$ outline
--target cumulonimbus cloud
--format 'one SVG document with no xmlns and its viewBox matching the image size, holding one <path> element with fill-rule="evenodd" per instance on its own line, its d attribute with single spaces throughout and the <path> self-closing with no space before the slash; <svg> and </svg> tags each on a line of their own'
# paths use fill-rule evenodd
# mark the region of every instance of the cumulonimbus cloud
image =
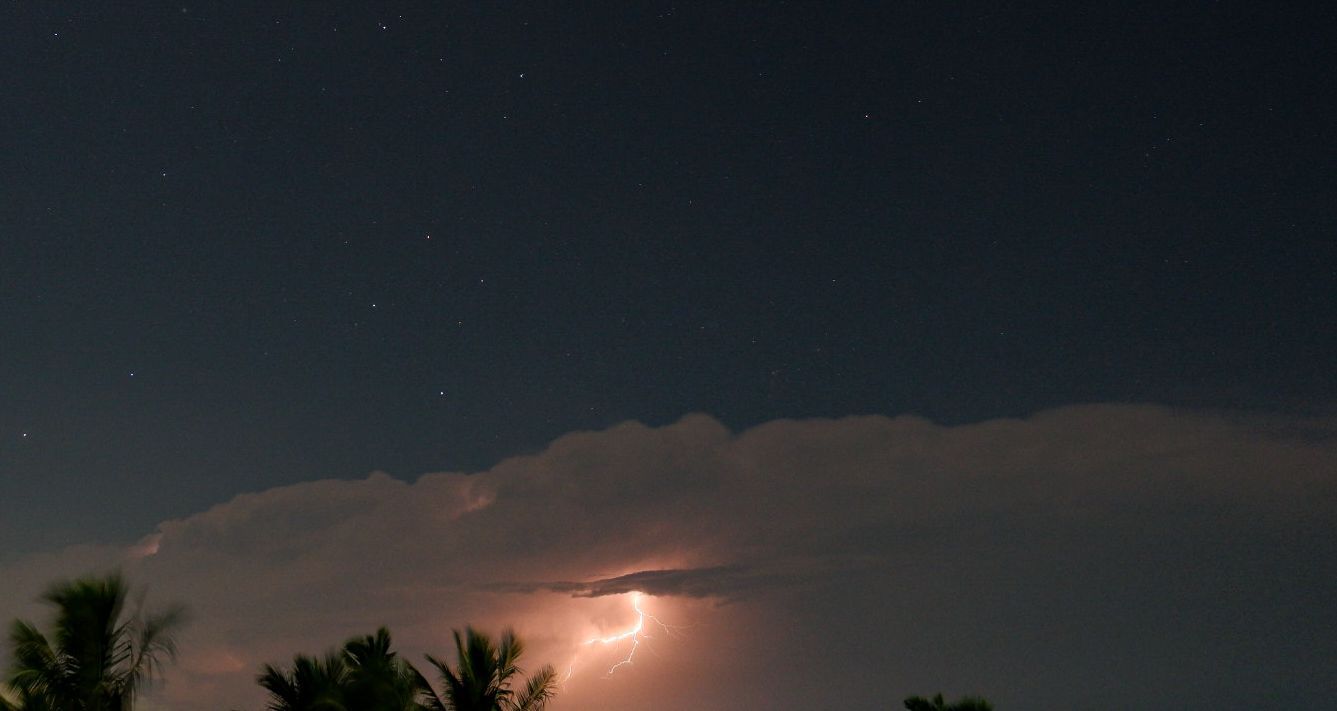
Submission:
<svg viewBox="0 0 1337 711">
<path fill-rule="evenodd" d="M 378 472 L 363 480 L 310 482 L 240 496 L 207 511 L 167 522 L 134 547 L 90 546 L 26 558 L 0 570 L 0 613 L 40 615 L 30 602 L 48 581 L 118 564 L 161 599 L 183 600 L 194 611 L 180 661 L 150 702 L 171 709 L 259 708 L 253 676 L 261 663 L 319 650 L 385 623 L 407 655 L 445 652 L 450 629 L 470 622 L 494 629 L 512 624 L 531 641 L 531 656 L 572 670 L 561 708 L 719 709 L 745 704 L 775 709 L 824 707 L 831 697 L 806 681 L 819 677 L 839 686 L 848 708 L 884 708 L 888 693 L 946 690 L 986 692 L 1014 708 L 1151 707 L 1162 692 L 1189 709 L 1252 696 L 1284 680 L 1296 701 L 1337 688 L 1318 668 L 1337 656 L 1337 643 L 1313 630 L 1337 627 L 1328 599 L 1337 557 L 1337 424 L 1326 420 L 1248 417 L 1127 404 L 1054 409 L 1028 417 L 949 427 L 912 417 L 777 421 L 736 433 L 700 414 L 660 428 L 631 423 L 562 437 L 537 454 L 507 460 L 485 472 L 427 474 L 410 483 Z M 634 622 L 625 594 L 643 592 L 659 617 L 695 625 L 685 639 L 659 639 L 634 669 L 604 680 L 605 654 L 584 643 Z M 1201 680 L 1186 698 L 1183 678 Z"/>
</svg>

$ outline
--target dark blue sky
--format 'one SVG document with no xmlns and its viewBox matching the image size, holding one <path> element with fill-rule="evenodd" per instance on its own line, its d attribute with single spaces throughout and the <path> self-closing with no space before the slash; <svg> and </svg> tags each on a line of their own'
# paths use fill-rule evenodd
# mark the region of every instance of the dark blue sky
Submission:
<svg viewBox="0 0 1337 711">
<path fill-rule="evenodd" d="M 315 478 L 479 468 L 573 430 L 633 419 L 660 424 L 702 410 L 737 428 L 780 417 L 916 413 L 951 424 L 1088 401 L 1150 401 L 1189 406 L 1332 413 L 1337 397 L 1337 261 L 1330 7 L 1247 3 L 1028 3 L 1008 9 L 985 3 L 597 3 L 577 11 L 549 4 L 251 5 L 178 3 L 6 5 L 0 60 L 0 556 L 98 537 L 127 539 L 243 491 Z"/>
</svg>

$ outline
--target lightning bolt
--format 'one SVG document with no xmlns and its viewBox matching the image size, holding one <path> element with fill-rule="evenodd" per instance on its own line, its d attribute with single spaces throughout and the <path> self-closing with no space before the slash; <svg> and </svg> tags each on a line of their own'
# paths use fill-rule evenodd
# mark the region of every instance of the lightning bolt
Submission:
<svg viewBox="0 0 1337 711">
<path fill-rule="evenodd" d="M 641 605 L 642 592 L 631 592 L 632 606 L 636 614 L 635 623 L 625 631 L 604 637 L 596 637 L 586 640 L 582 645 L 587 647 L 598 645 L 606 646 L 619 644 L 625 640 L 631 640 L 631 646 L 626 656 L 609 668 L 605 674 L 605 678 L 611 676 L 620 668 L 631 665 L 642 642 L 654 638 L 645 631 L 647 620 L 662 629 L 668 637 L 674 637 L 679 634 L 680 627 L 666 624 L 652 614 L 644 610 Z M 574 660 L 563 681 L 569 680 L 574 672 Z"/>
</svg>

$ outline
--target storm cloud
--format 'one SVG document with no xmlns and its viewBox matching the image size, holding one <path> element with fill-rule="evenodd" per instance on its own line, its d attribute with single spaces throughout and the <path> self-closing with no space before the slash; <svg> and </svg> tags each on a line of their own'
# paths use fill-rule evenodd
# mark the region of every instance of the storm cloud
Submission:
<svg viewBox="0 0 1337 711">
<path fill-rule="evenodd" d="M 494 630 L 510 625 L 531 641 L 531 663 L 552 662 L 573 672 L 557 708 L 826 708 L 837 687 L 847 708 L 884 709 L 906 693 L 978 691 L 1008 708 L 1046 709 L 1131 707 L 1238 708 L 1337 693 L 1328 671 L 1337 653 L 1337 615 L 1328 598 L 1337 573 L 1337 422 L 1095 404 L 1047 411 L 1030 417 L 948 427 L 916 417 L 775 421 L 737 433 L 702 414 L 659 428 L 633 423 L 561 437 L 537 454 L 507 460 L 483 472 L 427 474 L 410 483 L 379 472 L 359 481 L 316 481 L 239 496 L 210 510 L 163 523 L 133 547 L 91 545 L 20 559 L 1 570 L 0 614 L 41 615 L 31 601 L 49 580 L 119 565 L 151 591 L 150 600 L 184 600 L 194 612 L 180 662 L 153 697 L 158 707 L 176 709 L 259 708 L 253 676 L 261 663 L 321 649 L 385 623 L 409 658 L 446 651 L 450 628 L 470 623 Z M 604 679 L 613 649 L 593 649 L 584 641 L 626 628 L 636 615 L 625 598 L 634 591 L 681 634 L 656 636 L 634 665 Z"/>
</svg>

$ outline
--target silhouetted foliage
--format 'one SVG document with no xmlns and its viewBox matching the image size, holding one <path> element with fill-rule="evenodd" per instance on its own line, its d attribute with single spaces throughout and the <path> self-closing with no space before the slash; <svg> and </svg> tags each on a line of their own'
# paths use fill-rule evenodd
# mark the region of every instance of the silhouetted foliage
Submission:
<svg viewBox="0 0 1337 711">
<path fill-rule="evenodd" d="M 132 711 L 138 692 L 156 677 L 165 663 L 176 656 L 172 634 L 184 617 L 179 606 L 158 614 L 146 614 L 140 609 L 125 613 L 129 587 L 119 574 L 91 577 L 53 585 L 41 598 L 56 609 L 50 638 L 29 622 L 15 619 L 10 632 L 11 663 L 0 691 L 0 711 Z M 454 634 L 458 659 L 457 669 L 427 654 L 427 659 L 438 671 L 444 686 L 440 694 L 420 672 L 392 651 L 390 633 L 383 627 L 374 634 L 350 639 L 340 649 L 318 657 L 296 655 L 289 669 L 266 664 L 256 680 L 268 693 L 267 711 L 541 711 L 556 692 L 556 674 L 546 665 L 525 681 L 517 664 L 525 645 L 508 630 L 497 643 L 471 628 Z M 520 689 L 511 688 L 514 681 L 522 681 Z"/>
<path fill-rule="evenodd" d="M 172 631 L 180 625 L 184 614 L 179 606 L 151 615 L 138 610 L 125 614 L 129 586 L 119 574 L 62 582 L 51 587 L 41 599 L 55 608 L 51 638 L 27 621 L 14 620 L 9 635 L 11 662 L 5 679 L 11 698 L 0 702 L 0 707 L 20 711 L 132 711 L 138 691 L 155 677 L 165 663 L 176 655 Z"/>
<path fill-rule="evenodd" d="M 391 639 L 388 630 L 381 628 L 375 634 L 351 639 L 337 652 L 330 652 L 319 658 L 296 655 L 290 670 L 266 665 L 257 679 L 258 683 L 269 692 L 267 711 L 415 711 L 421 708 L 417 703 L 416 672 L 391 650 Z"/>
<path fill-rule="evenodd" d="M 905 699 L 904 704 L 908 711 L 993 711 L 993 705 L 985 699 L 978 697 L 966 696 L 953 703 L 945 703 L 942 694 L 937 694 L 932 699 L 916 696 Z"/>
<path fill-rule="evenodd" d="M 417 702 L 417 674 L 408 663 L 398 657 L 391 649 L 391 640 L 388 630 L 382 626 L 376 634 L 349 640 L 344 646 L 343 657 L 348 670 L 346 697 L 349 709 L 365 709 L 369 711 L 406 711 L 419 709 Z"/>
<path fill-rule="evenodd" d="M 270 696 L 266 709 L 270 711 L 347 711 L 344 701 L 344 689 L 348 674 L 342 656 L 336 653 L 330 653 L 320 658 L 309 657 L 301 654 L 295 655 L 292 668 L 287 670 L 266 664 L 256 681 L 269 692 Z"/>
<path fill-rule="evenodd" d="M 538 711 L 544 708 L 556 691 L 556 673 L 552 666 L 544 666 L 525 682 L 519 692 L 511 688 L 512 679 L 522 673 L 517 662 L 524 650 L 524 644 L 509 631 L 503 634 L 498 645 L 491 638 L 469 627 L 463 637 L 458 630 L 454 632 L 458 664 L 454 670 L 446 663 L 430 655 L 425 658 L 438 670 L 443 687 L 440 694 L 420 672 L 416 676 L 425 702 L 424 707 L 430 711 Z"/>
</svg>

